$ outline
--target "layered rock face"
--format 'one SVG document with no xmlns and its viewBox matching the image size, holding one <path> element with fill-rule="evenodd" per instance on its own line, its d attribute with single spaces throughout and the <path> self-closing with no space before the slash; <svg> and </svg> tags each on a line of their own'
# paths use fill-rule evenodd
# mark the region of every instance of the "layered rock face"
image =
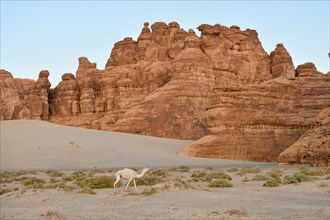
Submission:
<svg viewBox="0 0 330 220">
<path fill-rule="evenodd" d="M 305 132 L 296 142 L 280 154 L 279 158 L 278 158 L 280 162 L 290 163 L 294 163 L 311 164 L 314 166 L 330 166 L 330 106 L 328 106 L 317 116 L 315 122 L 312 127 Z"/>
<path fill-rule="evenodd" d="M 181 155 L 262 161 L 276 161 L 280 153 L 296 142 L 315 122 L 315 118 L 330 102 L 329 74 L 325 75 L 317 71 L 313 63 L 302 64 L 295 69 L 290 55 L 283 44 L 278 44 L 269 56 L 264 50 L 255 30 L 242 30 L 237 26 L 226 27 L 219 24 L 213 25 L 199 25 L 200 37 L 192 30 L 185 31 L 175 22 L 168 23 L 156 22 L 150 26 L 146 21 L 137 40 L 128 37 L 116 43 L 104 69 L 97 69 L 96 64 L 91 62 L 85 57 L 80 57 L 76 74 L 67 73 L 62 75 L 62 80 L 54 89 L 50 89 L 45 72 L 41 73 L 37 82 L 15 79 L 5 71 L 1 71 L 1 85 L 7 90 L 2 92 L 1 119 L 24 118 L 49 119 L 53 122 L 73 126 L 183 139 L 197 140 L 181 152 Z M 10 94 L 17 98 L 9 101 Z M 304 160 L 294 160 L 300 162 Z"/>
</svg>

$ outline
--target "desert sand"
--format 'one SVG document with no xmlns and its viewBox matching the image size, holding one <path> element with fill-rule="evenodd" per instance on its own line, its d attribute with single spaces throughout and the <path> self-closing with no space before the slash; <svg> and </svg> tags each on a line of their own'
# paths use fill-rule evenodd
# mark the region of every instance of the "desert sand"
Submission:
<svg viewBox="0 0 330 220">
<path fill-rule="evenodd" d="M 267 187 L 263 186 L 266 181 L 252 181 L 256 175 L 266 175 L 273 171 L 280 171 L 282 180 L 286 177 L 302 170 L 317 171 L 321 169 L 296 165 L 292 166 L 274 163 L 263 163 L 214 159 L 183 157 L 176 154 L 192 141 L 174 140 L 111 132 L 100 131 L 69 127 L 38 121 L 1 121 L 1 174 L 0 219 L 7 219 L 192 219 L 330 219 L 330 194 L 329 169 L 323 168 L 321 175 L 312 176 L 310 181 L 291 184 L 282 184 L 277 187 Z M 92 194 L 83 193 L 76 180 L 71 178 L 76 172 L 84 173 L 86 178 L 113 177 L 116 171 L 124 167 L 130 167 L 138 170 L 146 166 L 150 166 L 149 176 L 158 171 L 164 171 L 163 175 L 159 175 L 157 183 L 149 185 L 138 185 L 138 192 L 131 186 L 128 191 L 124 191 L 124 186 L 119 187 L 115 192 L 112 188 L 91 189 Z M 209 187 L 210 181 L 196 176 L 203 172 L 207 173 L 218 172 L 224 172 L 231 178 L 227 181 L 233 186 L 228 188 L 219 188 Z M 42 180 L 49 185 L 40 187 L 24 184 L 25 178 L 34 178 Z M 259 167 L 257 173 L 242 173 L 244 167 L 254 168 Z M 60 176 L 52 177 L 50 170 L 60 172 Z M 22 173 L 13 179 L 9 174 Z M 182 171 L 177 168 L 183 165 L 188 169 Z M 152 189 L 155 193 L 147 193 Z M 65 188 L 58 184 L 63 183 Z"/>
</svg>

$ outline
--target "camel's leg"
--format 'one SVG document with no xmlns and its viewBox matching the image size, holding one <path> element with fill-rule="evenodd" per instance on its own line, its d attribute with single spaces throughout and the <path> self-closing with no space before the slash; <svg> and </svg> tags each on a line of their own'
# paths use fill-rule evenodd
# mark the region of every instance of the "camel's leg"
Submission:
<svg viewBox="0 0 330 220">
<path fill-rule="evenodd" d="M 133 179 L 134 186 L 136 190 L 137 191 L 138 191 L 136 185 L 135 179 Z"/>
<path fill-rule="evenodd" d="M 117 176 L 116 177 L 116 182 L 115 180 L 113 187 L 114 185 L 114 191 L 116 187 L 116 185 L 120 180 L 120 175 L 119 175 Z"/>
<path fill-rule="evenodd" d="M 125 191 L 126 191 L 129 185 L 132 180 L 132 178 L 130 178 L 126 186 Z"/>
</svg>

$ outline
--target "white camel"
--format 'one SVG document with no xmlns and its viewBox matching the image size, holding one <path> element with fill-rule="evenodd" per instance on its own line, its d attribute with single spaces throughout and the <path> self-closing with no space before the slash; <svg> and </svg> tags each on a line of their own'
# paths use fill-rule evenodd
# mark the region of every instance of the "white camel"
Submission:
<svg viewBox="0 0 330 220">
<path fill-rule="evenodd" d="M 125 191 L 126 191 L 131 181 L 133 180 L 134 185 L 136 192 L 137 190 L 135 179 L 137 178 L 141 178 L 149 169 L 149 167 L 145 167 L 139 174 L 133 170 L 131 169 L 126 168 L 118 171 L 116 173 L 116 181 L 114 183 L 114 191 L 116 187 L 116 185 L 120 180 L 121 178 L 125 179 L 129 179 L 129 180 L 126 186 Z"/>
</svg>

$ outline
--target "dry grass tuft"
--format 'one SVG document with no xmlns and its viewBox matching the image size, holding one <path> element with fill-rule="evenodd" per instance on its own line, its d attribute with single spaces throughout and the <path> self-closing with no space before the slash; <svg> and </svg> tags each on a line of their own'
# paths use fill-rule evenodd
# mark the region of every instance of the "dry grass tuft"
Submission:
<svg viewBox="0 0 330 220">
<path fill-rule="evenodd" d="M 54 177 L 60 177 L 64 176 L 64 173 L 59 171 L 52 170 L 48 170 L 46 173 L 49 175 L 47 176 Z"/>
<path fill-rule="evenodd" d="M 153 188 L 155 187 L 148 187 L 150 186 L 147 187 L 140 193 L 147 196 L 157 193 L 157 189 Z"/>
<path fill-rule="evenodd" d="M 294 184 L 296 183 L 309 181 L 312 179 L 310 177 L 305 175 L 305 174 L 301 172 L 297 172 L 292 175 L 285 176 L 283 179 L 283 184 Z"/>
<path fill-rule="evenodd" d="M 98 176 L 96 177 L 90 177 L 80 178 L 75 181 L 75 184 L 82 188 L 100 189 L 103 188 L 113 188 L 113 185 L 116 179 L 116 177 L 114 176 Z M 121 181 L 119 181 L 118 186 L 119 188 L 121 185 Z"/>
<path fill-rule="evenodd" d="M 181 172 L 182 173 L 189 172 L 190 169 L 188 168 L 190 167 L 184 166 L 183 165 L 178 167 L 169 168 L 168 171 L 175 172 Z"/>
<path fill-rule="evenodd" d="M 256 173 L 260 173 L 262 170 L 258 167 L 245 167 L 241 168 L 239 172 L 236 174 L 242 176 L 246 174 Z"/>
<path fill-rule="evenodd" d="M 229 182 L 227 181 L 229 180 L 223 179 L 217 179 L 213 180 L 206 186 L 211 187 L 224 188 L 228 188 L 233 187 L 233 184 Z"/>
</svg>

